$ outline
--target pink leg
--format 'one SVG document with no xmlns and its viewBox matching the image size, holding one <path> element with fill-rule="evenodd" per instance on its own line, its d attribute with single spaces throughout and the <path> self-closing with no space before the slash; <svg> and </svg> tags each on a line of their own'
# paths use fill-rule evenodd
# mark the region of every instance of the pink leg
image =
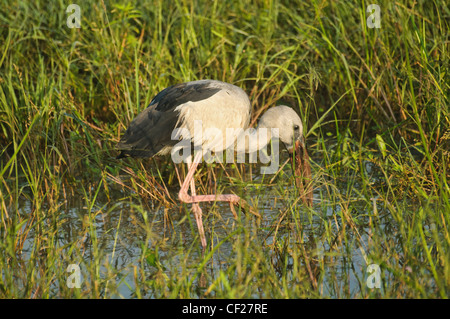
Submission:
<svg viewBox="0 0 450 319">
<path fill-rule="evenodd" d="M 202 155 L 201 153 L 198 153 L 195 158 L 194 161 L 189 169 L 188 173 L 182 186 L 179 193 L 179 198 L 182 202 L 189 203 L 207 202 L 216 201 L 224 201 L 229 202 L 235 204 L 239 203 L 240 197 L 236 195 L 232 194 L 228 194 L 214 195 L 216 194 L 208 195 L 198 195 L 192 194 L 192 196 L 188 195 L 187 190 L 197 167 Z"/>
<path fill-rule="evenodd" d="M 199 205 L 198 203 L 193 202 L 192 205 L 192 209 L 194 213 L 194 217 L 195 217 L 199 233 L 201 241 L 202 247 L 204 250 L 206 247 L 206 241 L 203 224 L 202 221 L 202 210 Z M 191 179 L 190 184 L 191 192 L 192 196 L 196 196 L 195 183 L 194 179 Z M 191 167 L 193 164 L 192 162 Z"/>
<path fill-rule="evenodd" d="M 204 230 L 202 220 L 202 211 L 198 203 L 192 203 L 192 211 L 194 212 L 194 216 L 196 221 L 200 237 L 203 250 L 206 248 L 206 239 L 204 234 Z M 191 192 L 194 197 L 196 195 L 194 179 L 191 179 L 190 185 L 191 187 Z M 175 164 L 175 168 L 178 179 L 180 183 L 180 187 L 185 183 L 181 183 L 181 179 L 176 165 Z M 193 163 L 191 163 L 190 158 L 187 164 L 189 169 L 191 167 Z"/>
<path fill-rule="evenodd" d="M 192 208 L 197 225 L 201 240 L 201 243 L 204 251 L 205 247 L 206 249 L 206 239 L 204 234 L 204 230 L 202 220 L 202 211 L 198 203 L 192 203 Z M 191 179 L 190 185 L 191 187 L 191 192 L 194 197 L 196 195 L 194 179 Z M 180 183 L 180 188 L 183 184 L 181 182 L 180 176 L 176 165 L 175 164 L 175 168 L 177 175 L 178 179 Z M 189 162 L 187 163 L 189 168 L 193 165 Z"/>
<path fill-rule="evenodd" d="M 235 218 L 238 217 L 234 209 L 233 205 L 240 203 L 242 207 L 246 209 L 256 216 L 261 217 L 257 212 L 252 209 L 249 205 L 238 196 L 233 194 L 209 195 L 196 195 L 195 187 L 195 183 L 193 176 L 202 156 L 200 151 L 195 157 L 193 162 L 190 164 L 188 172 L 179 192 L 178 196 L 181 201 L 185 203 L 193 203 L 192 208 L 196 221 L 203 249 L 206 249 L 206 240 L 202 220 L 202 211 L 198 203 L 200 202 L 204 202 L 225 201 L 230 203 L 230 207 Z M 191 196 L 187 192 L 190 185 L 191 191 Z"/>
<path fill-rule="evenodd" d="M 224 201 L 230 203 L 230 208 L 236 220 L 238 217 L 233 205 L 241 204 L 242 208 L 260 218 L 261 218 L 261 215 L 251 207 L 250 207 L 246 201 L 241 199 L 239 196 L 232 194 L 224 194 L 218 195 L 214 194 L 208 195 L 196 195 L 194 191 L 191 196 L 187 192 L 188 186 L 189 188 L 189 183 L 193 183 L 193 175 L 197 166 L 198 166 L 198 161 L 194 161 L 191 166 L 178 194 L 179 199 L 183 202 L 188 203 L 210 202 L 219 201 Z M 192 191 L 192 185 L 191 188 Z"/>
</svg>

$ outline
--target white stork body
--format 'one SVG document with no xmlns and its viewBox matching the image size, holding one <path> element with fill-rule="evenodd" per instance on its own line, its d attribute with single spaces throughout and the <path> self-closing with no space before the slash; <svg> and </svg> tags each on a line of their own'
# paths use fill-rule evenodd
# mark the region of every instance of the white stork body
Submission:
<svg viewBox="0 0 450 319">
<path fill-rule="evenodd" d="M 230 147 L 234 140 L 229 139 L 227 144 L 226 134 L 227 136 L 227 130 L 238 130 L 247 128 L 250 120 L 251 104 L 247 94 L 240 88 L 231 84 L 218 81 L 206 80 L 199 80 L 201 81 L 189 82 L 201 85 L 207 83 L 209 87 L 218 88 L 218 92 L 207 99 L 191 102 L 193 101 L 185 102 L 174 109 L 179 112 L 179 128 L 186 128 L 189 132 L 194 145 L 201 145 L 203 150 L 210 150 L 220 152 Z M 201 130 L 201 134 L 195 130 L 200 126 Z"/>
<path fill-rule="evenodd" d="M 196 195 L 193 174 L 205 151 L 220 152 L 234 145 L 239 139 L 239 134 L 230 138 L 226 138 L 230 131 L 243 131 L 248 127 L 251 109 L 250 101 L 246 93 L 240 88 L 231 84 L 214 80 L 201 80 L 175 85 L 167 88 L 158 93 L 147 108 L 134 119 L 116 147 L 121 151 L 119 158 L 128 156 L 137 157 L 151 157 L 155 155 L 168 154 L 177 143 L 181 137 L 186 138 L 187 134 L 194 146 L 202 146 L 202 152 L 197 153 L 194 159 L 188 158 L 189 171 L 179 193 L 180 200 L 187 203 L 191 203 L 197 223 L 203 248 L 207 246 L 202 221 L 202 212 L 198 203 L 206 201 L 228 201 L 233 212 L 236 217 L 232 204 L 248 205 L 236 195 Z M 258 150 L 267 145 L 272 137 L 271 130 L 266 130 L 266 134 L 259 134 L 261 129 L 278 129 L 279 138 L 291 153 L 295 149 L 297 155 L 302 154 L 303 158 L 298 158 L 298 165 L 303 164 L 303 171 L 297 170 L 310 178 L 310 171 L 306 149 L 303 138 L 303 128 L 302 123 L 296 112 L 286 106 L 278 106 L 270 109 L 264 114 L 259 123 L 258 130 L 247 135 L 246 150 Z M 312 193 L 308 193 L 308 203 L 312 203 Z M 190 185 L 191 195 L 186 192 Z M 200 123 L 201 134 L 197 131 Z"/>
</svg>

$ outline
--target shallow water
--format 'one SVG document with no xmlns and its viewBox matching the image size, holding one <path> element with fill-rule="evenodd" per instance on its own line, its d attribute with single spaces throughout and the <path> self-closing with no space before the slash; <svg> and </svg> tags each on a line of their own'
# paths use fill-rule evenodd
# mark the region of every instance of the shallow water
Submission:
<svg viewBox="0 0 450 319">
<path fill-rule="evenodd" d="M 82 285 L 90 282 L 89 275 L 82 269 L 99 259 L 99 274 L 107 274 L 113 270 L 117 273 L 113 297 L 126 298 L 136 297 L 134 292 L 136 288 L 135 275 L 136 267 L 143 269 L 146 278 L 139 277 L 142 281 L 150 282 L 159 276 L 167 275 L 173 278 L 184 278 L 187 269 L 196 269 L 201 256 L 195 223 L 192 215 L 187 216 L 188 206 L 180 204 L 174 205 L 169 208 L 141 199 L 131 192 L 111 186 L 109 197 L 118 200 L 113 203 L 101 191 L 90 209 L 84 194 L 59 204 L 59 220 L 61 224 L 57 236 L 57 243 L 67 264 L 71 262 L 69 251 L 72 244 L 77 241 L 77 253 L 73 255 L 73 263 L 81 265 Z M 314 206 L 312 212 L 298 204 L 293 205 L 298 209 L 297 217 L 302 223 L 302 232 L 305 249 L 310 252 L 312 266 L 324 263 L 325 273 L 317 274 L 322 279 L 319 284 L 320 295 L 327 297 L 350 297 L 358 295 L 363 289 L 368 276 L 367 267 L 370 262 L 367 258 L 369 244 L 367 234 L 371 230 L 360 225 L 358 236 L 347 235 L 344 241 L 331 248 L 327 242 L 324 221 L 336 228 L 340 228 L 340 208 L 334 201 L 323 198 L 330 192 L 319 185 L 314 191 Z M 274 227 L 280 219 L 280 214 L 285 213 L 295 199 L 288 196 L 294 192 L 292 185 L 280 183 L 269 187 L 255 187 L 248 183 L 245 192 L 239 191 L 240 186 L 228 187 L 249 198 L 257 196 L 259 211 L 264 218 L 258 223 L 253 216 L 247 217 L 241 214 L 241 223 L 235 220 L 227 204 L 201 204 L 204 214 L 205 229 L 208 241 L 213 240 L 214 246 L 221 244 L 207 264 L 208 275 L 211 280 L 222 270 L 226 268 L 229 262 L 236 254 L 234 242 L 238 236 L 245 237 L 240 227 L 246 227 L 256 230 L 249 235 L 253 240 L 259 241 L 261 246 L 273 260 L 277 268 L 277 254 L 272 250 L 274 242 Z M 349 192 L 346 181 L 335 182 L 337 188 L 332 194 L 339 193 L 352 201 L 353 215 L 362 216 L 358 220 L 364 223 L 374 210 L 374 206 L 368 206 L 366 200 L 357 196 L 359 190 Z M 289 212 L 276 233 L 276 241 L 287 240 L 289 245 L 298 245 L 289 228 L 296 223 Z M 23 255 L 25 260 L 30 253 L 35 234 L 30 233 L 23 247 Z M 19 211 L 22 216 L 29 214 L 32 209 L 30 201 L 25 200 L 20 203 Z M 198 297 L 202 297 L 207 285 L 200 276 L 192 282 L 199 287 Z M 367 162 L 367 172 L 377 183 L 373 165 Z M 147 288 L 142 297 L 156 298 L 160 297 Z M 252 176 L 254 185 L 258 185 L 263 177 L 257 174 Z M 381 207 L 375 207 L 379 215 L 386 213 Z M 293 261 L 291 255 L 287 262 L 288 270 Z M 249 170 L 243 180 L 250 181 Z M 256 292 L 252 297 L 258 298 L 262 295 Z M 380 228 L 386 227 L 381 218 Z M 253 174 L 258 173 L 260 169 L 253 169 Z M 214 292 L 210 292 L 208 297 L 214 297 Z M 177 198 L 175 189 L 172 197 Z M 89 227 L 89 217 L 93 222 Z M 219 243 L 230 235 L 229 239 Z M 384 277 L 388 282 L 388 273 Z"/>
</svg>

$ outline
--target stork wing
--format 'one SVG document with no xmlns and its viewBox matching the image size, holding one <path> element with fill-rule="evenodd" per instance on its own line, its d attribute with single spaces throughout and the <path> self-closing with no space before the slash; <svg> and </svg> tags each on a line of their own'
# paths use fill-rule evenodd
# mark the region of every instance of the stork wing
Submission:
<svg viewBox="0 0 450 319">
<path fill-rule="evenodd" d="M 117 149 L 121 151 L 120 155 L 117 158 L 129 156 L 134 157 L 151 157 L 168 147 L 174 146 L 178 141 L 171 139 L 172 132 L 175 128 L 178 122 L 179 113 L 180 109 L 174 110 L 178 107 L 188 102 L 194 102 L 207 99 L 221 90 L 221 88 L 210 86 L 211 82 L 206 80 L 177 84 L 164 89 L 155 96 L 147 108 L 138 115 L 131 123 L 120 141 L 117 145 Z"/>
</svg>

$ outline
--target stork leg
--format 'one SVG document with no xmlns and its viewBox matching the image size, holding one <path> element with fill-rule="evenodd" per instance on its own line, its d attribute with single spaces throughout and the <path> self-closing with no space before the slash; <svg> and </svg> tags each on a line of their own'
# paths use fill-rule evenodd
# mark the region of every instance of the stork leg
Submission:
<svg viewBox="0 0 450 319">
<path fill-rule="evenodd" d="M 234 194 L 226 194 L 196 195 L 188 195 L 187 191 L 190 181 L 193 180 L 193 174 L 198 164 L 194 162 L 192 165 L 180 190 L 178 196 L 181 201 L 185 203 L 190 203 L 209 202 L 220 201 L 229 202 L 231 210 L 235 218 L 238 217 L 232 205 L 240 205 L 244 210 L 249 212 L 258 217 L 261 218 L 261 215 L 250 206 L 246 201 L 242 199 L 238 196 Z"/>
<path fill-rule="evenodd" d="M 206 248 L 206 241 L 204 229 L 202 219 L 202 210 L 197 202 L 193 202 L 192 205 L 192 211 L 194 212 L 194 216 L 196 220 L 197 225 L 200 237 L 203 250 L 207 249 Z M 192 178 L 190 182 L 191 194 L 194 198 L 196 195 L 195 184 L 195 180 Z M 193 164 L 192 162 L 191 167 Z"/>
<path fill-rule="evenodd" d="M 202 211 L 198 203 L 192 203 L 192 209 L 197 225 L 200 237 L 203 250 L 204 251 L 206 247 L 206 241 L 202 220 Z M 191 192 L 192 196 L 196 196 L 195 183 L 193 177 L 190 182 Z M 179 183 L 181 188 L 185 183 L 182 183 L 181 178 L 176 165 L 175 164 L 175 168 Z M 190 169 L 193 163 L 192 164 L 191 159 L 190 156 L 187 160 L 188 171 Z"/>
<path fill-rule="evenodd" d="M 197 167 L 202 156 L 203 155 L 199 152 L 195 157 L 193 162 L 189 169 L 188 173 L 183 183 L 179 192 L 179 198 L 182 202 L 189 203 L 207 202 L 216 201 L 224 201 L 236 204 L 241 200 L 239 196 L 232 194 L 222 194 L 218 195 L 214 194 L 208 195 L 196 195 L 192 194 L 191 197 L 187 192 L 187 190 Z"/>
<path fill-rule="evenodd" d="M 202 219 L 202 211 L 198 203 L 201 202 L 206 202 L 223 201 L 228 202 L 235 218 L 238 218 L 233 206 L 234 205 L 240 204 L 242 207 L 258 217 L 262 217 L 249 206 L 247 202 L 243 200 L 238 196 L 234 194 L 226 194 L 196 195 L 195 182 L 193 178 L 196 169 L 202 157 L 202 153 L 200 151 L 195 157 L 193 162 L 188 164 L 189 167 L 188 172 L 181 186 L 178 196 L 180 200 L 185 203 L 192 203 L 192 208 L 196 221 L 203 249 L 206 249 L 206 241 Z M 187 191 L 190 185 L 191 191 L 191 195 L 189 195 Z"/>
<path fill-rule="evenodd" d="M 191 196 L 187 192 L 189 185 L 193 180 L 193 176 L 202 156 L 203 155 L 199 152 L 195 157 L 189 169 L 186 177 L 182 185 L 178 195 L 179 199 L 183 202 L 188 203 L 211 202 L 218 201 L 223 201 L 228 202 L 232 205 L 236 205 L 240 204 L 244 209 L 250 212 L 258 217 L 261 217 L 256 211 L 249 206 L 247 202 L 243 200 L 238 196 L 234 194 L 226 194 L 196 195 L 194 190 Z M 235 212 L 233 208 L 232 211 L 235 218 L 237 218 L 237 214 Z M 193 182 L 190 184 L 195 186 Z M 190 190 L 192 191 L 192 185 Z"/>
</svg>

